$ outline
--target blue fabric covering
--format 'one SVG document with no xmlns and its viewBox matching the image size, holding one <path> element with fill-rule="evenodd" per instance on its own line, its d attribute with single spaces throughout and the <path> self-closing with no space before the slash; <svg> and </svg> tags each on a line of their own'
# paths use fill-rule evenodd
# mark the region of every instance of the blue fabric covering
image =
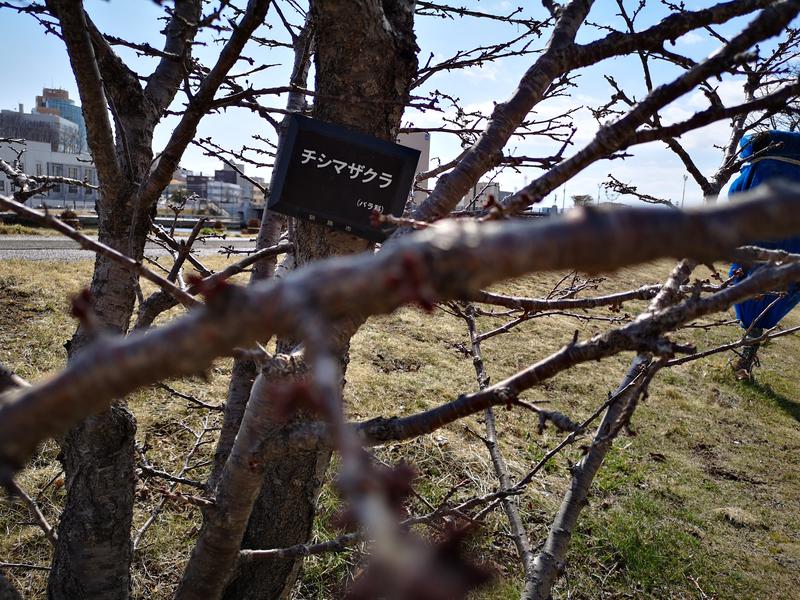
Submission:
<svg viewBox="0 0 800 600">
<path fill-rule="evenodd" d="M 755 162 L 744 164 L 738 177 L 729 188 L 729 196 L 752 189 L 763 182 L 775 179 L 782 179 L 800 183 L 800 164 L 793 164 L 777 159 L 784 158 L 800 161 L 800 134 L 781 131 L 771 131 L 765 134 L 744 137 L 739 145 L 742 149 L 740 156 L 745 159 L 772 144 L 780 142 L 781 146 L 756 158 Z M 756 328 L 772 328 L 800 302 L 800 286 L 794 283 L 787 291 L 787 296 L 779 300 L 759 319 L 758 318 L 777 297 L 774 293 L 749 300 L 735 306 L 736 315 L 745 329 L 749 328 L 757 318 Z M 791 238 L 775 241 L 765 240 L 753 242 L 754 245 L 770 249 L 778 249 L 800 254 L 800 235 Z M 741 265 L 733 264 L 730 273 L 731 277 Z M 745 273 L 745 277 L 755 271 L 757 268 Z"/>
</svg>

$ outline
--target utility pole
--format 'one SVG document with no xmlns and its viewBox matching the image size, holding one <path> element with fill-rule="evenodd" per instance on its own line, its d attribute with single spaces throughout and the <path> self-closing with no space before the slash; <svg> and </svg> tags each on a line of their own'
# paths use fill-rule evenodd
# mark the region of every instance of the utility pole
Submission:
<svg viewBox="0 0 800 600">
<path fill-rule="evenodd" d="M 686 185 L 686 183 L 689 175 L 685 174 L 683 176 L 683 186 L 681 204 L 681 209 L 685 208 L 684 207 Z"/>
</svg>

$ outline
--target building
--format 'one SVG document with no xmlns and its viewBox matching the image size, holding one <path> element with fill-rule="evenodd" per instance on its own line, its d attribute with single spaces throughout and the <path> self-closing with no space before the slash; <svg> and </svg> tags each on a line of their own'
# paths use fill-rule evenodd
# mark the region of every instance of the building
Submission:
<svg viewBox="0 0 800 600">
<path fill-rule="evenodd" d="M 208 197 L 208 183 L 211 178 L 201 174 L 186 174 L 185 187 L 189 194 L 195 194 L 201 198 L 206 200 Z"/>
<path fill-rule="evenodd" d="M 88 151 L 85 123 L 81 107 L 76 105 L 70 98 L 67 90 L 44 88 L 41 96 L 37 96 L 34 108 L 30 113 L 26 113 L 23 104 L 19 104 L 18 110 L 0 110 L 0 137 L 5 137 L 49 144 L 53 152 L 79 154 Z"/>
<path fill-rule="evenodd" d="M 25 145 L 26 149 L 19 166 L 26 174 L 34 176 L 62 176 L 96 185 L 98 184 L 96 170 L 89 154 L 78 154 L 53 151 L 50 143 L 38 141 L 27 141 Z M 98 195 L 96 191 L 79 185 L 57 184 L 47 193 L 29 199 L 26 203 L 34 207 L 63 208 L 71 208 L 77 210 L 94 210 Z M 12 164 L 17 158 L 16 145 L 4 144 L 0 146 L 0 158 Z M 0 172 L 0 194 L 12 191 L 11 183 L 5 175 Z"/>
<path fill-rule="evenodd" d="M 221 170 L 215 170 L 214 180 L 238 185 L 241 190 L 241 198 L 244 203 L 248 203 L 252 201 L 254 186 L 251 180 L 254 178 L 241 175 L 245 172 L 244 165 L 236 163 L 228 164 L 226 162 Z"/>
<path fill-rule="evenodd" d="M 206 185 L 207 193 L 206 198 L 226 210 L 230 214 L 234 214 L 228 209 L 239 210 L 242 199 L 242 192 L 241 188 L 238 184 L 209 179 Z"/>
<path fill-rule="evenodd" d="M 553 205 L 548 206 L 530 205 L 527 209 L 523 214 L 536 215 L 546 216 L 553 215 L 558 215 L 560 211 L 557 205 L 553 203 Z"/>
<path fill-rule="evenodd" d="M 246 187 L 237 182 L 241 179 L 245 181 L 234 169 L 225 168 L 215 171 L 214 177 L 199 174 L 186 174 L 185 188 L 189 194 L 196 194 L 199 199 L 198 207 L 205 205 L 211 214 L 223 216 L 229 216 L 245 224 L 250 216 L 250 204 L 253 194 L 253 185 L 248 181 Z M 249 198 L 245 195 L 249 193 Z M 261 201 L 263 205 L 263 195 Z"/>
<path fill-rule="evenodd" d="M 495 182 L 487 182 L 478 182 L 462 199 L 457 206 L 457 210 L 465 210 L 470 211 L 483 209 L 489 200 L 490 196 L 499 202 L 508 197 L 511 193 L 500 189 L 499 183 Z"/>
<path fill-rule="evenodd" d="M 416 176 L 429 170 L 431 137 L 429 132 L 415 132 L 411 133 L 402 133 L 398 135 L 397 140 L 398 144 L 415 149 L 420 151 L 420 155 L 415 173 L 415 188 L 412 194 L 412 200 L 415 205 L 419 205 L 429 194 L 428 190 L 431 186 L 429 180 L 424 180 L 416 183 Z"/>
<path fill-rule="evenodd" d="M 224 163 L 221 169 L 215 171 L 214 179 L 207 184 L 207 191 L 208 199 L 221 207 L 234 218 L 238 218 L 243 224 L 252 218 L 260 218 L 263 213 L 267 184 L 264 178 L 255 176 L 244 176 L 245 168 L 243 164 L 233 163 Z"/>
<path fill-rule="evenodd" d="M 222 217 L 230 217 L 244 224 L 251 218 L 260 218 L 265 202 L 266 183 L 262 177 L 246 177 L 241 174 L 245 171 L 243 165 L 231 166 L 226 164 L 220 169 L 216 170 L 213 177 L 195 173 L 179 167 L 174 173 L 171 181 L 161 199 L 167 203 L 173 192 L 180 191 L 197 197 L 187 207 L 187 209 Z"/>
<path fill-rule="evenodd" d="M 251 208 L 251 213 L 250 218 L 257 217 L 254 211 L 263 210 L 264 206 L 267 187 L 267 181 L 262 177 L 255 176 L 251 178 L 255 184 L 252 189 Z"/>
<path fill-rule="evenodd" d="M 62 89 L 52 88 L 44 88 L 41 96 L 36 96 L 36 104 L 32 113 L 56 115 L 73 123 L 78 126 L 79 143 L 78 152 L 84 152 L 88 150 L 88 145 L 86 139 L 86 128 L 82 108 L 78 106 L 70 99 L 67 91 Z"/>
<path fill-rule="evenodd" d="M 52 152 L 79 154 L 84 146 L 82 140 L 79 126 L 71 121 L 56 114 L 48 113 L 24 113 L 24 107 L 21 103 L 17 111 L 9 110 L 0 110 L 0 137 L 19 139 L 35 142 L 46 143 Z"/>
<path fill-rule="evenodd" d="M 238 213 L 243 223 L 252 217 L 256 217 L 254 203 L 254 197 L 259 196 L 261 208 L 263 205 L 263 192 L 252 182 L 259 178 L 244 176 L 245 170 L 244 165 L 239 163 L 224 163 L 222 169 L 215 171 L 214 179 L 217 181 L 238 185 L 240 189 L 240 205 L 235 212 Z"/>
</svg>

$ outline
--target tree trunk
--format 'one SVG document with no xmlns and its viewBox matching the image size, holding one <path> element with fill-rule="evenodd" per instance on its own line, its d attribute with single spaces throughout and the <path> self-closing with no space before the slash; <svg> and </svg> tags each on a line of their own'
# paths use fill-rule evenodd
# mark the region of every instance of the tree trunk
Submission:
<svg viewBox="0 0 800 600">
<path fill-rule="evenodd" d="M 49 579 L 48 598 L 55 599 L 91 598 L 124 599 L 129 596 L 132 550 L 130 536 L 133 510 L 135 477 L 135 419 L 121 401 L 104 413 L 92 417 L 71 430 L 62 442 L 60 458 L 65 472 L 67 499 L 58 528 L 58 536 Z M 105 329 L 116 334 L 123 334 L 127 331 L 135 300 L 136 277 L 117 263 L 98 255 L 91 286 L 94 310 Z M 143 253 L 146 229 L 141 226 L 131 235 L 122 235 L 131 219 L 117 218 L 113 228 L 110 217 L 101 212 L 101 241 L 139 259 Z M 70 360 L 91 342 L 93 333 L 80 326 L 67 346 Z"/>
<path fill-rule="evenodd" d="M 0 600 L 21 600 L 21 596 L 13 586 L 6 578 L 3 574 L 0 574 Z"/>
<path fill-rule="evenodd" d="M 175 0 L 163 31 L 165 55 L 142 87 L 136 74 L 120 59 L 83 9 L 83 2 L 74 0 L 46 0 L 47 9 L 57 18 L 78 87 L 90 147 L 102 194 L 98 201 L 99 241 L 141 262 L 150 221 L 149 212 L 169 179 L 153 173 L 152 134 L 182 83 L 191 58 L 191 46 L 201 14 L 202 0 Z M 104 413 L 94 416 L 72 429 L 63 439 L 61 456 L 66 476 L 68 498 L 58 528 L 58 538 L 49 579 L 48 594 L 51 599 L 81 598 L 126 599 L 129 594 L 135 457 L 134 452 L 135 420 L 120 402 Z M 103 256 L 97 256 L 90 290 L 99 327 L 115 335 L 124 335 L 128 330 L 136 296 L 137 276 Z M 242 29 L 234 31 L 222 57 L 198 90 L 201 100 L 189 107 L 195 111 L 183 117 L 178 128 L 183 137 L 193 133 L 206 107 L 252 31 L 262 22 L 269 2 L 263 3 L 242 17 Z M 81 325 L 67 346 L 70 361 L 98 334 Z M 172 171 L 188 141 L 174 135 L 170 144 L 171 156 L 158 162 L 162 169 Z"/>
<path fill-rule="evenodd" d="M 413 0 L 349 0 L 318 0 L 311 5 L 316 35 L 316 101 L 313 116 L 322 120 L 348 126 L 383 139 L 394 141 L 409 93 L 410 84 L 417 68 L 417 50 L 413 28 Z M 254 507 L 243 542 L 242 548 L 267 548 L 287 546 L 307 541 L 311 534 L 318 495 L 330 458 L 329 450 L 288 452 L 276 443 L 266 442 L 267 465 L 263 487 Z M 224 595 L 225 599 L 288 598 L 302 562 L 294 559 L 277 559 L 269 562 L 253 561 L 239 566 Z M 294 226 L 295 264 L 299 266 L 333 255 L 360 252 L 370 247 L 364 240 L 307 221 L 296 221 Z M 346 364 L 350 338 L 362 323 L 354 321 L 340 326 L 337 342 L 342 361 Z M 287 425 L 275 422 L 274 429 L 278 433 Z"/>
<path fill-rule="evenodd" d="M 64 467 L 67 499 L 58 527 L 58 535 L 48 585 L 48 597 L 54 600 L 80 598 L 127 599 L 130 591 L 130 567 L 132 556 L 130 533 L 133 513 L 135 478 L 135 419 L 121 398 L 111 409 L 89 419 L 72 429 L 62 441 L 60 458 Z M 117 121 L 117 131 L 125 131 L 127 146 L 124 160 L 118 143 L 117 157 L 125 166 L 121 180 L 113 187 L 103 186 L 103 196 L 98 203 L 99 241 L 137 260 L 142 260 L 148 230 L 150 205 L 140 198 L 137 182 L 147 175 L 152 158 L 152 115 L 146 112 L 148 107 L 133 103 L 124 107 L 123 122 Z M 125 335 L 128 330 L 136 299 L 137 276 L 130 270 L 102 255 L 97 255 L 90 289 L 93 309 L 102 332 L 89 331 L 82 323 L 66 346 L 69 362 L 91 343 L 94 336 L 106 334 Z"/>
<path fill-rule="evenodd" d="M 53 559 L 47 597 L 54 599 L 95 598 L 123 599 L 128 597 L 130 582 L 129 570 L 132 554 L 130 535 L 134 494 L 134 445 L 135 421 L 132 414 L 121 405 L 115 405 L 108 411 L 86 420 L 68 434 L 62 445 L 61 459 L 66 473 L 67 499 L 58 528 L 58 539 Z"/>
</svg>

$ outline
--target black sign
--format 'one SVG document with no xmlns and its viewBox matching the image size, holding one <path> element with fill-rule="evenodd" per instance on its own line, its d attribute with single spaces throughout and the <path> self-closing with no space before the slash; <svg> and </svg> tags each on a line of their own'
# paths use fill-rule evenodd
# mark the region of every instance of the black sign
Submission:
<svg viewBox="0 0 800 600">
<path fill-rule="evenodd" d="M 392 229 L 391 225 L 376 227 L 371 224 L 372 212 L 401 216 L 409 196 L 420 152 L 414 149 L 388 142 L 329 123 L 292 114 L 284 142 L 278 154 L 268 208 L 280 213 L 322 223 L 376 242 L 383 241 Z"/>
</svg>

